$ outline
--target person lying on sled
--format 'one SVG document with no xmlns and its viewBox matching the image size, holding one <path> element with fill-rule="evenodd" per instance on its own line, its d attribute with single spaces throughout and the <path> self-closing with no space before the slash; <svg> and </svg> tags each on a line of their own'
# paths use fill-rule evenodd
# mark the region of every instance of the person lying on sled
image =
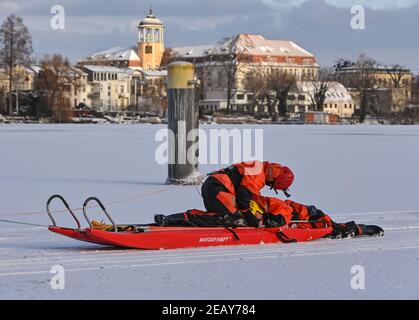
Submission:
<svg viewBox="0 0 419 320">
<path fill-rule="evenodd" d="M 294 180 L 294 173 L 286 166 L 275 163 L 255 161 L 234 164 L 222 170 L 211 173 L 202 186 L 202 195 L 206 212 L 194 209 L 186 212 L 167 216 L 161 215 L 155 215 L 155 221 L 157 225 L 166 226 L 198 226 L 202 227 L 215 226 L 241 227 L 245 226 L 274 228 L 290 224 L 293 221 L 298 221 L 298 228 L 315 228 L 332 227 L 333 231 L 329 236 L 333 238 L 343 238 L 351 236 L 366 235 L 370 236 L 383 234 L 383 229 L 377 226 L 369 226 L 356 223 L 352 221 L 347 223 L 335 223 L 327 214 L 313 206 L 308 206 L 289 200 L 284 201 L 278 198 L 261 196 L 260 192 L 266 185 L 275 191 L 280 190 L 289 198 L 288 191 Z M 310 221 L 305 223 L 301 221 Z"/>
</svg>

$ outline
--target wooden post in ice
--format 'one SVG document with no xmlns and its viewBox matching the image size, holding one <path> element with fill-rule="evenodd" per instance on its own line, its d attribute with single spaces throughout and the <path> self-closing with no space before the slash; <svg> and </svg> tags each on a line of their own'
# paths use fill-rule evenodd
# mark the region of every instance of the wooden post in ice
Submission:
<svg viewBox="0 0 419 320">
<path fill-rule="evenodd" d="M 168 100 L 168 127 L 169 131 L 168 140 L 169 144 L 168 149 L 168 173 L 167 184 L 198 184 L 198 158 L 199 152 L 198 129 L 198 109 L 195 98 L 197 82 L 194 75 L 194 65 L 188 62 L 178 61 L 167 65 L 168 77 L 167 88 L 168 92 L 167 96 Z"/>
</svg>

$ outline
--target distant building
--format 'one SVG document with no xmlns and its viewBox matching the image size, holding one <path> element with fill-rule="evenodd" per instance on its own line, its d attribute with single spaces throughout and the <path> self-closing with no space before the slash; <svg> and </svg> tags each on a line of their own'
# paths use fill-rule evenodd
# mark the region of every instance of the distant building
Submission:
<svg viewBox="0 0 419 320">
<path fill-rule="evenodd" d="M 96 52 L 78 62 L 79 66 L 88 74 L 88 84 L 90 88 L 89 97 L 90 106 L 102 111 L 109 111 L 136 110 L 144 104 L 150 105 L 156 103 L 160 106 L 160 102 L 157 103 L 155 97 L 159 95 L 165 97 L 164 81 L 167 77 L 167 72 L 160 67 L 164 52 L 164 26 L 161 20 L 156 17 L 150 8 L 149 14 L 139 22 L 137 45 L 128 47 L 116 47 Z"/>
<path fill-rule="evenodd" d="M 31 91 L 35 90 L 36 71 L 31 67 L 27 67 L 19 65 L 14 68 L 12 75 L 12 96 L 16 97 L 16 93 L 19 92 Z M 0 68 L 0 112 L 6 112 L 9 107 L 7 99 L 8 99 L 10 88 L 9 73 L 7 68 Z M 13 103 L 13 107 L 15 107 L 15 100 Z"/>
<path fill-rule="evenodd" d="M 12 77 L 13 77 L 13 86 L 12 90 L 16 90 L 16 86 L 20 90 L 33 90 L 35 86 L 35 76 L 36 72 L 32 68 L 28 67 L 20 66 L 20 65 L 15 67 Z M 9 92 L 9 74 L 7 68 L 0 68 L 0 89 L 3 88 Z"/>
<path fill-rule="evenodd" d="M 108 66 L 103 66 L 86 65 L 79 67 L 87 74 L 88 86 L 90 87 L 89 96 L 90 106 L 101 111 L 122 111 L 137 104 L 136 97 L 137 83 L 136 78 L 141 76 L 140 75 L 139 71 Z"/>
<path fill-rule="evenodd" d="M 371 87 L 366 89 L 369 99 L 381 113 L 388 113 L 402 111 L 410 104 L 412 97 L 412 85 L 414 81 L 414 77 L 412 73 L 409 69 L 399 67 L 377 66 L 363 72 L 368 74 L 368 77 L 371 77 Z M 360 104 L 360 93 L 358 89 L 358 86 L 360 70 L 355 66 L 350 66 L 339 69 L 337 73 L 339 81 L 345 85 L 355 100 L 358 107 Z"/>
<path fill-rule="evenodd" d="M 126 68 L 136 68 L 141 66 L 141 62 L 135 47 L 129 48 L 119 47 L 116 47 L 97 52 L 79 61 L 79 65 L 89 65 L 106 66 L 110 66 Z"/>
<path fill-rule="evenodd" d="M 166 63 L 177 60 L 189 61 L 195 64 L 197 75 L 201 79 L 203 89 L 200 105 L 221 108 L 226 104 L 222 102 L 227 100 L 226 82 L 227 76 L 224 62 L 231 58 L 232 54 L 247 57 L 240 62 L 234 85 L 235 94 L 232 100 L 233 109 L 248 105 L 248 97 L 244 88 L 244 80 L 247 73 L 256 70 L 267 74 L 280 71 L 285 71 L 296 76 L 299 81 L 318 79 L 318 67 L 315 56 L 292 41 L 284 40 L 269 40 L 260 35 L 240 34 L 231 40 L 218 44 L 170 48 L 166 50 L 167 59 Z M 231 53 L 232 47 L 235 52 Z"/>
<path fill-rule="evenodd" d="M 77 81 L 70 87 L 69 98 L 71 102 L 74 107 L 78 106 L 79 104 L 90 105 L 90 101 L 89 97 L 90 93 L 90 87 L 88 83 L 88 74 L 81 69 L 73 67 L 73 71 L 74 70 Z"/>
<path fill-rule="evenodd" d="M 161 20 L 159 20 L 153 13 L 151 8 L 148 16 L 139 23 L 138 55 L 140 58 L 140 65 L 143 69 L 148 70 L 154 70 L 160 68 L 161 63 L 163 55 L 165 50 L 164 45 L 164 26 Z"/>
<path fill-rule="evenodd" d="M 325 102 L 323 108 L 323 112 L 336 115 L 342 118 L 351 118 L 356 108 L 354 100 L 346 88 L 340 82 L 327 82 L 328 89 L 326 93 Z M 290 113 L 305 113 L 313 110 L 313 98 L 316 92 L 316 82 L 306 81 L 299 81 L 297 84 L 297 89 L 295 92 L 291 92 L 288 96 L 288 108 Z"/>
<path fill-rule="evenodd" d="M 156 17 L 150 8 L 149 14 L 144 19 L 139 22 L 138 29 L 138 38 L 136 46 L 122 47 L 116 47 L 96 52 L 87 57 L 80 60 L 79 65 L 113 66 L 114 67 L 152 70 L 159 69 L 165 49 L 164 46 L 164 26 L 161 20 Z"/>
</svg>

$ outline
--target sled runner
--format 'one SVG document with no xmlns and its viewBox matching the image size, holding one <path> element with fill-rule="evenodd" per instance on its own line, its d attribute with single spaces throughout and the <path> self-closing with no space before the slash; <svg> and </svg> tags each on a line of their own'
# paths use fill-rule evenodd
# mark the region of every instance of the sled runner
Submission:
<svg viewBox="0 0 419 320">
<path fill-rule="evenodd" d="M 159 226 L 155 224 L 141 225 L 117 225 L 107 211 L 105 207 L 98 198 L 90 197 L 83 203 L 83 214 L 89 226 L 82 229 L 80 222 L 63 197 L 59 195 L 54 195 L 47 202 L 47 212 L 52 222 L 48 229 L 55 233 L 82 241 L 105 245 L 128 248 L 145 249 L 153 250 L 160 249 L 194 248 L 199 247 L 267 244 L 281 243 L 304 242 L 316 240 L 329 234 L 333 229 L 329 227 L 314 229 L 308 229 L 298 228 L 298 224 L 290 224 L 294 227 L 289 226 L 278 228 L 264 228 L 242 227 L 235 228 L 223 227 L 173 227 Z M 58 227 L 50 209 L 50 205 L 53 199 L 60 199 L 77 224 L 77 228 Z M 105 225 L 90 220 L 87 214 L 87 206 L 92 201 L 96 202 L 112 225 Z"/>
</svg>

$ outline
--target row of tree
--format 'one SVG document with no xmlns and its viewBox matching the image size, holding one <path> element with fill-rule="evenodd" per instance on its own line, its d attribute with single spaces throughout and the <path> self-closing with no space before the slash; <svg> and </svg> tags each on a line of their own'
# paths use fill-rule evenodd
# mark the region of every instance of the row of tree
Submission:
<svg viewBox="0 0 419 320">
<path fill-rule="evenodd" d="M 339 59 L 332 68 L 320 68 L 317 79 L 301 79 L 311 83 L 312 91 L 309 95 L 311 100 L 310 109 L 316 111 L 323 111 L 329 87 L 332 81 L 338 81 L 351 90 L 359 94 L 359 108 L 358 113 L 360 122 L 363 122 L 368 114 L 380 115 L 378 96 L 376 71 L 381 67 L 376 60 L 362 53 L 353 59 Z M 253 113 L 258 103 L 266 105 L 272 118 L 276 119 L 280 116 L 286 118 L 288 109 L 287 103 L 289 93 L 296 90 L 297 77 L 284 70 L 274 70 L 274 72 L 266 73 L 257 68 L 246 73 L 242 88 L 253 97 L 250 103 L 250 112 Z M 250 56 L 239 49 L 237 38 L 226 38 L 220 43 L 225 52 L 219 52 L 216 60 L 221 67 L 225 76 L 227 103 L 227 111 L 231 112 L 233 98 L 239 90 L 237 83 L 238 77 L 252 61 Z M 399 65 L 393 65 L 385 70 L 391 80 L 392 88 L 402 88 L 402 81 L 406 69 Z M 419 97 L 418 78 L 412 86 L 412 98 L 410 103 L 419 105 Z M 352 71 L 350 76 L 342 76 L 341 71 L 351 66 Z M 202 82 L 206 80 L 203 73 L 201 74 Z"/>
<path fill-rule="evenodd" d="M 3 22 L 0 27 L 0 67 L 3 68 L 7 76 L 8 88 L 0 87 L 0 112 L 13 114 L 13 105 L 12 92 L 17 96 L 18 92 L 18 86 L 22 73 L 17 70 L 23 67 L 29 68 L 34 63 L 40 66 L 40 71 L 36 76 L 36 90 L 37 94 L 26 97 L 27 103 L 31 105 L 31 114 L 40 116 L 51 117 L 58 122 L 64 122 L 69 120 L 70 114 L 72 107 L 68 95 L 70 88 L 76 89 L 80 84 L 80 76 L 71 65 L 68 59 L 60 55 L 46 56 L 36 63 L 31 56 L 33 52 L 32 43 L 32 39 L 28 29 L 23 22 L 22 18 L 15 15 L 10 15 Z"/>
<path fill-rule="evenodd" d="M 277 120 L 279 116 L 285 118 L 288 116 L 288 98 L 290 93 L 298 90 L 297 85 L 297 76 L 284 70 L 277 69 L 273 72 L 265 74 L 263 71 L 255 70 L 247 72 L 243 84 L 244 89 L 249 93 L 251 98 L 250 105 L 250 112 L 254 114 L 257 104 L 267 105 L 270 114 L 273 120 Z M 325 68 L 319 70 L 318 79 L 306 81 L 312 85 L 312 90 L 309 94 L 310 102 L 310 109 L 314 111 L 323 111 L 323 107 L 325 103 L 327 93 L 331 83 L 335 78 L 334 73 L 329 69 Z"/>
</svg>

